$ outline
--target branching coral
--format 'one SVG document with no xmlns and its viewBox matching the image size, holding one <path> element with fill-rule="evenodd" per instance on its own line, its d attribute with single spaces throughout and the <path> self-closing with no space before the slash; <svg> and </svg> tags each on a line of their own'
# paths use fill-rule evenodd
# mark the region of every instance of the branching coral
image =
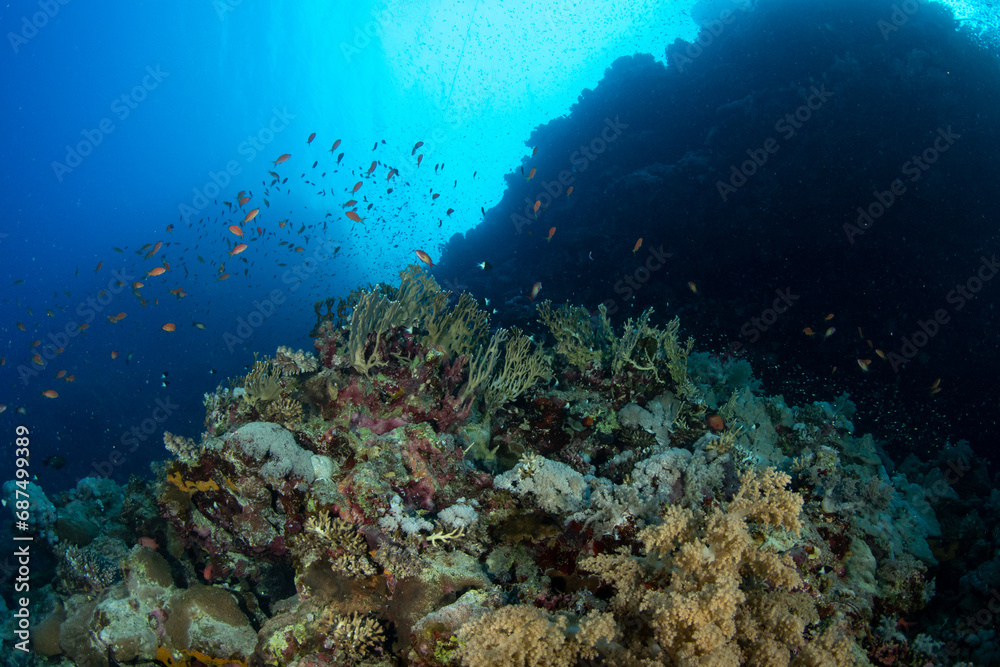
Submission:
<svg viewBox="0 0 1000 667">
<path fill-rule="evenodd" d="M 280 369 L 283 376 L 293 375 L 303 373 L 314 372 L 318 367 L 318 362 L 315 356 L 311 353 L 307 353 L 302 350 L 294 351 L 289 347 L 285 346 L 278 346 L 276 354 L 273 363 Z"/>
<path fill-rule="evenodd" d="M 303 408 L 301 403 L 290 398 L 283 398 L 270 403 L 262 410 L 261 416 L 264 420 L 278 423 L 290 429 L 301 422 L 303 415 Z"/>
<path fill-rule="evenodd" d="M 354 659 L 359 659 L 375 650 L 385 642 L 385 635 L 381 625 L 377 620 L 357 613 L 342 615 L 328 609 L 320 620 L 319 630 L 328 634 L 328 643 L 342 650 Z"/>
<path fill-rule="evenodd" d="M 324 558 L 329 559 L 332 570 L 353 578 L 361 578 L 373 575 L 376 570 L 367 557 L 368 546 L 366 540 L 358 534 L 356 526 L 337 517 L 332 519 L 325 509 L 316 516 L 312 516 L 306 521 L 305 530 L 296 541 L 294 547 L 300 554 L 303 566 Z"/>
<path fill-rule="evenodd" d="M 386 365 L 387 361 L 383 359 L 379 351 L 382 335 L 398 324 L 401 314 L 401 302 L 392 301 L 380 294 L 373 292 L 365 292 L 360 297 L 351 315 L 350 326 L 350 333 L 347 344 L 350 363 L 359 372 L 367 375 L 372 368 Z M 375 338 L 371 351 L 368 353 L 369 338 L 374 332 Z"/>
<path fill-rule="evenodd" d="M 585 308 L 572 306 L 567 302 L 554 312 L 550 301 L 546 300 L 536 306 L 540 321 L 547 325 L 556 341 L 556 351 L 565 356 L 570 364 L 581 370 L 585 370 L 589 364 L 600 359 L 600 352 L 594 349 L 595 343 L 594 332 L 590 320 L 590 314 Z"/>
<path fill-rule="evenodd" d="M 515 399 L 536 384 L 538 380 L 551 374 L 540 346 L 532 349 L 532 341 L 515 327 L 511 336 L 507 339 L 503 367 L 499 374 L 494 377 L 484 394 L 487 414 L 492 414 L 505 403 Z"/>
</svg>

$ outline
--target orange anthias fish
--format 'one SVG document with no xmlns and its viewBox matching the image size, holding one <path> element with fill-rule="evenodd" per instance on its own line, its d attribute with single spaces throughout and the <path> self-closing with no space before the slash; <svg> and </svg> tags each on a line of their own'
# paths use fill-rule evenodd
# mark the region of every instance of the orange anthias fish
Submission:
<svg viewBox="0 0 1000 667">
<path fill-rule="evenodd" d="M 240 243 L 231 250 L 229 254 L 232 256 L 241 253 L 246 250 L 248 246 L 244 243 Z"/>
<path fill-rule="evenodd" d="M 829 313 L 829 314 L 825 316 L 824 320 L 827 321 L 828 321 L 834 318 L 834 314 L 833 313 Z"/>
<path fill-rule="evenodd" d="M 56 379 L 61 379 L 66 376 L 67 371 L 63 369 L 59 371 L 56 375 Z"/>
<path fill-rule="evenodd" d="M 551 227 L 548 233 L 548 235 L 546 239 L 547 242 L 550 242 L 556 231 L 556 227 Z"/>
<path fill-rule="evenodd" d="M 351 192 L 353 194 L 354 194 L 362 187 L 363 183 L 364 182 L 358 181 L 354 186 Z"/>
<path fill-rule="evenodd" d="M 540 281 L 535 283 L 532 287 L 530 296 L 530 300 L 533 301 L 536 297 L 540 291 L 542 287 L 542 283 Z"/>
<path fill-rule="evenodd" d="M 97 265 L 94 271 L 95 273 L 99 272 L 103 265 L 103 261 L 100 261 Z"/>
<path fill-rule="evenodd" d="M 812 327 L 806 327 L 803 329 L 803 333 L 808 336 L 810 336 L 810 337 L 815 335 L 815 331 L 810 328 Z"/>
<path fill-rule="evenodd" d="M 867 372 L 871 363 L 871 359 L 857 359 L 857 362 L 862 371 Z"/>
<path fill-rule="evenodd" d="M 639 250 L 642 245 L 643 241 L 644 240 L 640 237 L 636 242 L 632 252 L 635 253 Z"/>
<path fill-rule="evenodd" d="M 424 154 L 421 154 L 417 156 L 417 166 L 419 167 L 422 161 L 423 155 Z"/>
<path fill-rule="evenodd" d="M 242 223 L 245 224 L 253 219 L 259 213 L 259 208 L 254 208 L 248 213 Z"/>
<path fill-rule="evenodd" d="M 689 281 L 687 284 L 690 290 L 691 290 L 696 296 L 698 292 L 696 283 L 693 281 Z"/>
<path fill-rule="evenodd" d="M 343 208 L 347 208 L 355 206 L 358 202 L 357 201 L 352 199 L 347 202 L 343 205 Z"/>
<path fill-rule="evenodd" d="M 533 207 L 533 212 L 537 219 L 537 214 L 541 204 L 540 200 L 536 200 L 536 201 Z"/>
<path fill-rule="evenodd" d="M 377 165 L 377 161 L 373 160 L 368 171 L 366 175 L 371 175 L 372 172 L 376 169 Z"/>
<path fill-rule="evenodd" d="M 166 323 L 160 328 L 163 330 L 169 332 L 173 332 L 177 329 L 174 323 Z"/>
<path fill-rule="evenodd" d="M 424 145 L 424 142 L 420 141 L 416 142 L 416 143 L 411 151 L 411 156 L 416 154 L 416 150 L 420 148 L 420 147 Z"/>
<path fill-rule="evenodd" d="M 572 194 L 574 188 L 575 187 L 571 186 L 567 189 L 567 197 Z"/>
<path fill-rule="evenodd" d="M 316 132 L 312 132 L 309 136 L 307 140 L 307 145 L 311 145 L 312 141 L 314 140 L 316 136 Z"/>
<path fill-rule="evenodd" d="M 330 147 L 329 152 L 333 153 L 339 146 L 341 144 L 341 140 L 339 139 L 333 143 L 331 149 Z"/>
<path fill-rule="evenodd" d="M 151 251 L 153 254 L 157 253 L 162 246 L 162 241 L 157 241 L 155 245 L 153 247 Z"/>
<path fill-rule="evenodd" d="M 219 276 L 217 280 L 220 281 L 228 279 L 231 275 L 228 273 L 223 273 L 223 274 Z"/>
<path fill-rule="evenodd" d="M 153 277 L 161 275 L 166 272 L 166 268 L 161 266 L 159 267 L 155 267 L 146 273 L 147 277 Z"/>
<path fill-rule="evenodd" d="M 527 175 L 527 180 L 529 181 L 535 176 L 536 172 L 536 168 L 532 168 L 530 171 L 528 177 Z"/>
<path fill-rule="evenodd" d="M 419 260 L 427 264 L 432 269 L 434 265 L 430 257 L 427 253 L 419 249 L 414 251 Z"/>
<path fill-rule="evenodd" d="M 141 289 L 145 284 L 139 281 L 135 281 L 132 285 L 133 289 Z"/>
<path fill-rule="evenodd" d="M 55 390 L 46 390 L 40 393 L 43 396 L 53 399 L 57 398 L 60 395 Z"/>
<path fill-rule="evenodd" d="M 116 351 L 111 351 L 111 357 L 113 360 L 118 358 L 118 352 Z"/>
<path fill-rule="evenodd" d="M 824 334 L 824 340 L 828 338 L 834 334 L 837 328 L 833 327 L 829 327 Z"/>
<path fill-rule="evenodd" d="M 290 159 L 291 155 L 289 154 L 284 154 L 280 156 L 273 162 L 275 166 L 279 164 L 283 163 L 289 159 Z"/>
<path fill-rule="evenodd" d="M 243 230 L 239 225 L 233 224 L 228 227 L 228 230 L 232 233 L 237 236 L 242 237 L 244 233 Z"/>
<path fill-rule="evenodd" d="M 349 211 L 346 213 L 346 217 L 353 221 L 358 222 L 363 222 L 364 218 L 360 217 L 355 211 Z"/>
<path fill-rule="evenodd" d="M 66 383 L 67 382 L 75 382 L 75 374 L 71 374 L 67 376 L 65 378 Z"/>
<path fill-rule="evenodd" d="M 394 169 L 391 169 L 387 177 L 387 181 L 391 179 L 394 175 L 398 174 L 398 169 L 392 168 Z"/>
<path fill-rule="evenodd" d="M 245 197 L 240 198 L 238 203 L 241 207 L 242 206 L 248 202 L 250 201 L 251 197 L 247 196 L 243 196 Z"/>
</svg>

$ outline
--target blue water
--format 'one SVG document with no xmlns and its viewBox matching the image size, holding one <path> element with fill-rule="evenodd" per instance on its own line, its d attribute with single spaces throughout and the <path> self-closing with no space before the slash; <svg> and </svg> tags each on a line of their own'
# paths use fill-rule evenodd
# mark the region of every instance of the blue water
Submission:
<svg viewBox="0 0 1000 667">
<path fill-rule="evenodd" d="M 518 174 L 532 156 L 536 128 L 563 119 L 547 138 L 595 131 L 567 117 L 574 105 L 619 57 L 646 54 L 665 66 L 667 46 L 679 38 L 691 41 L 726 10 L 743 17 L 753 3 L 573 2 L 496 3 L 470 2 L 273 3 L 221 0 L 214 3 L 96 7 L 75 2 L 13 2 L 2 11 L 6 45 L 0 101 L 7 124 L 0 150 L 4 165 L 0 233 L 2 425 L 27 424 L 34 432 L 33 473 L 54 489 L 88 474 L 112 475 L 120 482 L 163 457 L 163 430 L 196 437 L 202 431 L 202 395 L 245 373 L 255 354 L 272 354 L 279 344 L 309 349 L 314 301 L 384 280 L 389 282 L 423 250 L 436 262 L 447 239 L 472 229 L 508 195 L 515 203 L 497 214 L 501 220 L 535 197 L 533 186 L 521 194 Z M 534 267 L 569 278 L 612 241 L 630 248 L 636 236 L 650 235 L 648 218 L 606 218 L 606 239 L 540 259 Z M 814 324 L 838 303 L 828 295 L 801 321 L 786 320 L 787 338 L 759 350 L 761 374 L 806 323 Z M 481 287 L 480 295 L 527 290 L 541 276 L 523 271 Z M 992 9 L 969 3 L 952 3 L 956 15 L 986 32 Z M 575 299 L 594 309 L 604 295 L 556 288 L 552 278 L 545 281 L 548 298 Z M 701 325 L 721 316 L 669 293 L 670 301 Z M 644 113 L 645 90 L 623 88 L 614 102 Z M 885 336 L 908 334 L 915 324 L 907 318 L 879 322 Z M 947 362 L 907 382 L 923 391 L 949 367 Z M 453 290 L 473 283 L 454 267 L 438 279 Z M 690 223 L 683 214 L 656 217 L 661 233 Z M 802 355 L 825 369 L 844 363 L 811 348 Z M 226 228 L 258 208 L 240 240 Z M 749 314 L 780 280 L 750 296 Z M 39 463 L 56 454 L 69 463 L 59 471 Z M 705 278 L 704 288 L 733 281 L 730 273 Z M 461 262 L 464 271 L 485 258 L 478 248 Z M 607 270 L 605 295 L 621 273 L 617 263 Z M 995 410 L 995 403 L 976 395 L 976 410 Z M 363 224 L 344 217 L 351 198 Z M 721 257 L 738 249 L 701 244 Z M 167 264 L 171 270 L 147 278 L 148 270 Z M 568 238 L 571 222 L 560 222 L 560 238 Z M 241 239 L 248 247 L 242 254 L 229 254 Z M 856 297 L 843 291 L 843 313 Z M 850 364 L 863 351 L 842 353 Z M 677 276 L 680 295 L 690 277 Z M 555 153 L 538 159 L 567 162 Z M 251 199 L 238 206 L 241 190 Z"/>
</svg>

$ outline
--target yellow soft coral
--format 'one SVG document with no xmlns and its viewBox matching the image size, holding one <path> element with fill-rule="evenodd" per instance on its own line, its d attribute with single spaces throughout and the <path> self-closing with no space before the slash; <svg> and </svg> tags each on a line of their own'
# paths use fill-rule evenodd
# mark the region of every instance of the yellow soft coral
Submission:
<svg viewBox="0 0 1000 667">
<path fill-rule="evenodd" d="M 635 637 L 629 646 L 633 660 L 656 659 L 649 647 L 655 646 L 671 658 L 669 664 L 733 667 L 745 664 L 789 665 L 807 656 L 810 664 L 834 664 L 850 644 L 836 633 L 823 635 L 824 640 L 807 640 L 805 628 L 819 619 L 811 596 L 801 589 L 802 581 L 790 557 L 758 544 L 751 532 L 778 530 L 798 531 L 802 498 L 785 488 L 790 478 L 774 469 L 751 470 L 742 475 L 740 489 L 727 506 L 713 508 L 711 512 L 669 506 L 663 513 L 663 523 L 643 529 L 638 536 L 645 548 L 645 557 L 635 557 L 624 547 L 616 555 L 605 554 L 581 559 L 579 567 L 597 573 L 616 590 L 610 604 L 619 623 L 627 627 L 649 626 L 651 636 L 642 641 Z"/>
</svg>

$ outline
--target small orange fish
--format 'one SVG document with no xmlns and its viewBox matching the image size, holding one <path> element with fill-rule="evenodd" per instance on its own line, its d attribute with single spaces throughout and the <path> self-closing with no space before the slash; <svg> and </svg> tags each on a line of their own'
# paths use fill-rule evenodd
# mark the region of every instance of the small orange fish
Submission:
<svg viewBox="0 0 1000 667">
<path fill-rule="evenodd" d="M 857 329 L 859 334 L 859 338 L 864 339 L 864 334 L 863 336 L 862 328 L 859 326 Z"/>
<path fill-rule="evenodd" d="M 46 364 L 39 353 L 35 353 L 32 358 L 32 362 L 36 364 L 36 365 L 43 366 Z"/>
<path fill-rule="evenodd" d="M 119 353 L 118 352 L 113 350 L 111 353 L 110 352 L 112 360 L 117 359 Z"/>
<path fill-rule="evenodd" d="M 532 287 L 530 296 L 530 300 L 533 301 L 536 297 L 540 291 L 542 287 L 542 283 L 540 281 L 535 283 Z"/>
<path fill-rule="evenodd" d="M 56 379 L 61 379 L 66 376 L 67 371 L 64 369 L 59 371 L 56 375 Z"/>
<path fill-rule="evenodd" d="M 532 156 L 535 156 L 537 152 L 538 148 L 537 146 L 533 148 L 532 152 Z"/>
<path fill-rule="evenodd" d="M 290 159 L 291 155 L 289 154 L 284 154 L 280 156 L 273 162 L 275 166 L 279 164 L 283 163 L 289 159 Z"/>
<path fill-rule="evenodd" d="M 388 172 L 387 181 L 391 179 L 394 175 L 398 174 L 398 169 L 392 168 L 389 173 Z"/>
<path fill-rule="evenodd" d="M 37 339 L 31 343 L 31 346 L 32 348 L 37 347 L 40 345 L 41 345 L 41 339 Z"/>
<path fill-rule="evenodd" d="M 26 326 L 21 322 L 16 322 L 16 326 L 19 330 L 23 331 L 26 331 Z"/>
<path fill-rule="evenodd" d="M 827 321 L 828 321 L 834 318 L 834 314 L 833 313 L 829 313 L 829 314 L 825 316 L 824 320 Z"/>
<path fill-rule="evenodd" d="M 170 270 L 170 266 L 168 262 L 164 260 L 163 264 L 164 268 L 168 271 Z"/>
<path fill-rule="evenodd" d="M 421 154 L 417 156 L 417 166 L 419 167 L 422 161 L 423 155 L 424 154 Z"/>
<path fill-rule="evenodd" d="M 254 208 L 248 213 L 242 223 L 245 224 L 253 219 L 259 213 L 259 208 Z"/>
<path fill-rule="evenodd" d="M 309 136 L 307 140 L 307 145 L 311 145 L 312 141 L 315 139 L 316 133 L 314 132 L 309 135 Z"/>
<path fill-rule="evenodd" d="M 374 171 L 377 166 L 377 161 L 373 160 L 368 171 L 366 175 L 370 175 Z"/>
<path fill-rule="evenodd" d="M 824 340 L 828 338 L 834 334 L 837 328 L 833 327 L 829 327 L 824 334 Z"/>
<path fill-rule="evenodd" d="M 873 341 L 872 343 L 871 339 L 867 339 L 866 342 L 869 347 L 870 348 L 874 348 Z"/>
<path fill-rule="evenodd" d="M 82 331 L 89 329 L 89 323 L 85 322 L 79 326 L 79 330 Z"/>
<path fill-rule="evenodd" d="M 132 285 L 133 289 L 141 289 L 145 284 L 139 281 L 135 281 Z"/>
<path fill-rule="evenodd" d="M 169 332 L 173 332 L 177 329 L 174 323 L 166 323 L 160 328 L 163 330 Z"/>
<path fill-rule="evenodd" d="M 640 237 L 635 244 L 635 245 L 632 252 L 635 254 L 642 245 L 643 241 L 644 240 Z"/>
<path fill-rule="evenodd" d="M 95 273 L 99 272 L 103 265 L 103 261 L 100 261 L 97 265 L 94 271 Z"/>
<path fill-rule="evenodd" d="M 416 154 L 416 150 L 420 148 L 420 147 L 424 145 L 424 142 L 420 141 L 416 142 L 416 143 L 411 151 L 411 156 Z"/>
<path fill-rule="evenodd" d="M 354 186 L 351 192 L 353 194 L 354 194 L 362 187 L 363 183 L 364 182 L 358 181 Z"/>
<path fill-rule="evenodd" d="M 244 243 L 240 243 L 233 248 L 230 252 L 230 256 L 233 256 L 237 254 L 241 253 L 246 250 L 248 246 Z"/>
<path fill-rule="evenodd" d="M 137 541 L 137 545 L 143 547 L 149 548 L 154 550 L 158 549 L 159 546 L 155 539 L 148 537 L 139 537 Z"/>
<path fill-rule="evenodd" d="M 939 387 L 941 382 L 941 378 L 939 378 L 934 381 L 930 387 L 932 389 L 940 388 Z"/>
<path fill-rule="evenodd" d="M 154 246 L 151 251 L 153 254 L 157 253 L 162 246 L 162 241 L 158 241 Z"/>
<path fill-rule="evenodd" d="M 152 277 L 159 276 L 166 272 L 166 268 L 161 266 L 159 267 L 155 267 L 151 270 L 146 273 L 147 277 Z"/>
<path fill-rule="evenodd" d="M 815 331 L 812 330 L 811 327 L 806 327 L 802 330 L 805 335 L 810 336 L 810 337 L 815 335 Z"/>
<path fill-rule="evenodd" d="M 871 363 L 871 359 L 856 359 L 857 362 L 862 371 L 867 372 Z"/>
<path fill-rule="evenodd" d="M 556 227 L 551 227 L 548 233 L 548 235 L 546 239 L 547 242 L 550 242 L 556 231 Z"/>
<path fill-rule="evenodd" d="M 360 217 L 355 211 L 349 211 L 345 214 L 347 218 L 355 222 L 363 222 L 364 218 Z"/>
<path fill-rule="evenodd" d="M 351 200 L 347 201 L 343 206 L 343 208 L 347 208 L 355 206 L 358 203 L 357 200 Z"/>
<path fill-rule="evenodd" d="M 245 204 L 250 201 L 251 197 L 247 196 L 245 196 L 240 198 L 238 202 L 239 206 L 243 206 Z"/>
<path fill-rule="evenodd" d="M 887 359 L 887 355 L 880 349 L 875 349 L 875 353 L 882 359 L 885 360 Z"/>
<path fill-rule="evenodd" d="M 173 224 L 169 224 L 166 229 L 167 233 L 172 233 L 173 228 L 174 230 L 174 226 Z"/>
<path fill-rule="evenodd" d="M 6 364 L 6 357 L 4 356 L 0 356 L 0 366 L 5 366 Z"/>
<path fill-rule="evenodd" d="M 452 208 L 448 208 L 446 212 L 446 215 L 449 216 L 453 213 L 454 213 L 454 209 Z"/>
<path fill-rule="evenodd" d="M 434 193 L 432 196 L 432 200 L 435 200 L 440 197 L 440 194 L 438 193 Z"/>
<path fill-rule="evenodd" d="M 71 374 L 67 376 L 66 375 L 65 381 L 68 382 L 75 382 L 75 374 Z"/>
<path fill-rule="evenodd" d="M 341 144 L 341 140 L 339 139 L 334 142 L 332 146 L 329 150 L 329 152 L 333 153 L 339 146 Z"/>
<path fill-rule="evenodd" d="M 241 237 L 243 236 L 244 232 L 242 228 L 238 225 L 235 224 L 228 226 L 228 230 L 235 235 Z"/>
<path fill-rule="evenodd" d="M 690 280 L 687 284 L 690 290 L 691 290 L 696 296 L 698 292 L 696 283 Z"/>
<path fill-rule="evenodd" d="M 294 248 L 294 252 L 301 253 L 305 251 L 304 247 L 300 246 L 297 246 Z"/>
<path fill-rule="evenodd" d="M 572 194 L 572 193 L 575 187 L 571 186 L 567 189 L 567 197 Z"/>
<path fill-rule="evenodd" d="M 46 397 L 52 399 L 58 398 L 59 394 L 54 390 L 49 390 L 41 391 L 41 395 Z"/>
<path fill-rule="evenodd" d="M 429 255 L 425 252 L 421 250 L 415 250 L 415 254 L 417 255 L 418 259 L 428 265 L 429 268 L 433 268 L 434 265 Z"/>
<path fill-rule="evenodd" d="M 529 173 L 527 180 L 529 181 L 535 176 L 536 172 L 536 168 L 532 168 Z"/>
<path fill-rule="evenodd" d="M 58 347 L 60 348 L 56 348 L 56 353 L 59 354 L 63 353 L 63 352 L 65 348 L 63 347 Z"/>
</svg>

